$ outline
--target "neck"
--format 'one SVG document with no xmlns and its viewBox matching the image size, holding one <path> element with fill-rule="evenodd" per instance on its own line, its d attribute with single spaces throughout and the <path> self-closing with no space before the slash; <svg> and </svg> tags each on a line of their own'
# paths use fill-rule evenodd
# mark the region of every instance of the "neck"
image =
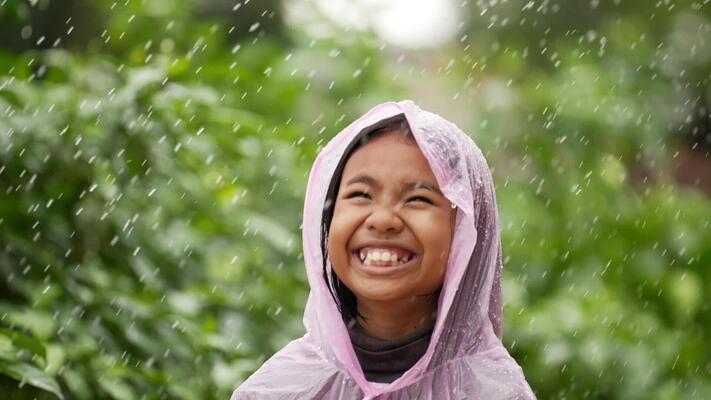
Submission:
<svg viewBox="0 0 711 400">
<path fill-rule="evenodd" d="M 405 336 L 433 322 L 437 304 L 437 296 L 432 295 L 394 301 L 373 301 L 366 299 L 358 299 L 357 305 L 359 314 L 364 318 L 358 317 L 357 322 L 366 334 L 378 338 L 388 340 L 395 340 Z"/>
</svg>

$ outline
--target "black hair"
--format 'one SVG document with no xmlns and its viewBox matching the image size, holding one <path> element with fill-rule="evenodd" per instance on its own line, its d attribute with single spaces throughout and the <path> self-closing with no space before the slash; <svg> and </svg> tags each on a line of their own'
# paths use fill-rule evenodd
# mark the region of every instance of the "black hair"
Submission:
<svg viewBox="0 0 711 400">
<path fill-rule="evenodd" d="M 323 277 L 343 319 L 346 324 L 357 317 L 363 317 L 358 313 L 356 297 L 338 277 L 335 273 L 327 268 L 328 256 L 328 238 L 336 201 L 343 171 L 347 162 L 355 151 L 369 141 L 381 134 L 394 131 L 402 133 L 404 136 L 412 138 L 412 132 L 403 113 L 383 120 L 362 130 L 346 149 L 335 170 L 328 188 L 323 209 L 321 229 L 321 248 L 323 256 Z"/>
</svg>

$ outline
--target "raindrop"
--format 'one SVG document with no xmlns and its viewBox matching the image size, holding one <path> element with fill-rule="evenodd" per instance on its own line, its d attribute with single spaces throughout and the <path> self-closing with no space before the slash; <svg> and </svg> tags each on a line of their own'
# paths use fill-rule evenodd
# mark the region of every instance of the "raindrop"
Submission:
<svg viewBox="0 0 711 400">
<path fill-rule="evenodd" d="M 32 33 L 32 27 L 29 25 L 25 25 L 21 30 L 21 35 L 22 39 L 28 39 L 31 37 Z"/>
</svg>

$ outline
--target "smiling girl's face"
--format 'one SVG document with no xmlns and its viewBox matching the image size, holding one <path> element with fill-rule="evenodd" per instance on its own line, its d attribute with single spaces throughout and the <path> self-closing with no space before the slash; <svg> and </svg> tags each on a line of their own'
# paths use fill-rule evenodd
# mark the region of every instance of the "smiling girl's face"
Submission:
<svg viewBox="0 0 711 400">
<path fill-rule="evenodd" d="M 413 303 L 421 296 L 433 295 L 442 285 L 453 234 L 456 210 L 448 199 L 441 193 L 435 177 L 414 139 L 397 131 L 379 134 L 357 149 L 346 163 L 342 175 L 328 237 L 328 251 L 333 269 L 339 278 L 355 295 L 358 301 L 384 302 L 410 299 Z"/>
</svg>

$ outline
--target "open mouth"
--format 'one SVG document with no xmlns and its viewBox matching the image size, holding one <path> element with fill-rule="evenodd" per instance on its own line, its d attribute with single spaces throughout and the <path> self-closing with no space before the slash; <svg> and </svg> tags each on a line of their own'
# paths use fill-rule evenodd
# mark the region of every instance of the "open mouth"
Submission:
<svg viewBox="0 0 711 400">
<path fill-rule="evenodd" d="M 369 267 L 396 267 L 406 265 L 416 257 L 416 254 L 407 250 L 400 248 L 384 248 L 364 247 L 352 253 L 357 260 L 363 265 Z"/>
</svg>

